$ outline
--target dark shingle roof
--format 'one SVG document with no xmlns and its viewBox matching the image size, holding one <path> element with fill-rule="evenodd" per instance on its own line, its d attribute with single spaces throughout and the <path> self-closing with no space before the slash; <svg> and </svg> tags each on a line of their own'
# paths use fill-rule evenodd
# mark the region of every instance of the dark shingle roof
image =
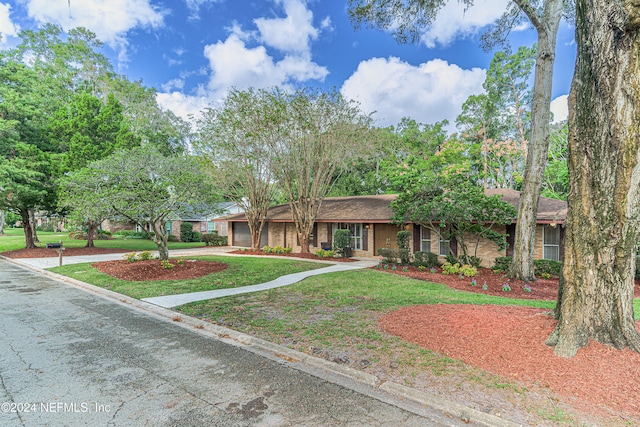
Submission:
<svg viewBox="0 0 640 427">
<path fill-rule="evenodd" d="M 336 197 L 330 197 L 323 199 L 316 222 L 370 222 L 389 223 L 394 215 L 390 205 L 397 198 L 397 194 L 385 194 L 383 195 Z M 554 221 L 560 223 L 565 221 L 567 210 L 567 202 L 541 197 L 539 204 L 538 221 L 545 222 Z M 273 222 L 287 222 L 292 221 L 291 211 L 288 204 L 270 208 L 266 220 Z M 501 195 L 502 200 L 511 204 L 518 208 L 520 192 L 508 189 L 488 189 L 486 195 Z M 230 221 L 246 221 L 246 216 L 243 213 L 226 217 Z"/>
</svg>

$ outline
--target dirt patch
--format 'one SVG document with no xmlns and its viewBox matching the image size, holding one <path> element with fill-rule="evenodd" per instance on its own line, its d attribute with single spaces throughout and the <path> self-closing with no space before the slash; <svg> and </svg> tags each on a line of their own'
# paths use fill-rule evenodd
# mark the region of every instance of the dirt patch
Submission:
<svg viewBox="0 0 640 427">
<path fill-rule="evenodd" d="M 618 351 L 593 341 L 587 346 L 579 350 L 574 358 L 566 359 L 555 356 L 551 347 L 546 346 L 544 342 L 554 328 L 556 322 L 542 309 L 502 306 L 448 305 L 441 304 L 407 307 L 381 317 L 378 324 L 386 331 L 421 346 L 507 378 L 531 385 L 549 388 L 561 396 L 575 408 L 602 416 L 607 416 L 635 424 L 640 418 L 640 355 L 630 350 Z"/>
<path fill-rule="evenodd" d="M 16 250 L 0 253 L 2 255 L 8 258 L 18 259 L 21 258 L 35 258 L 58 257 L 59 255 L 58 249 L 49 249 L 42 247 Z M 95 255 L 115 253 L 122 253 L 131 252 L 124 249 L 110 248 L 101 248 L 95 247 L 91 248 L 83 247 L 74 248 L 66 247 L 63 253 L 63 256 L 76 256 Z"/>
<path fill-rule="evenodd" d="M 227 269 L 229 264 L 210 261 L 196 260 L 188 260 L 170 259 L 168 263 L 163 264 L 158 260 L 140 260 L 133 262 L 122 260 L 98 262 L 91 265 L 104 273 L 122 280 L 133 281 L 166 280 L 180 280 L 191 279 L 201 277 Z M 165 267 L 171 265 L 170 269 Z"/>
</svg>

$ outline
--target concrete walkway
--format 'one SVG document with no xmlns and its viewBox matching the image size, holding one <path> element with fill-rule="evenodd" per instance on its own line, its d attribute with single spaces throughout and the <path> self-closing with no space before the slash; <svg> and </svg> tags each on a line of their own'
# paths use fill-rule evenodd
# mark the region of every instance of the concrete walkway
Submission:
<svg viewBox="0 0 640 427">
<path fill-rule="evenodd" d="M 342 271 L 346 271 L 372 267 L 377 265 L 377 261 L 356 261 L 358 262 L 336 264 L 328 267 L 291 274 L 283 276 L 269 282 L 253 285 L 234 288 L 198 292 L 186 294 L 161 296 L 141 299 L 145 301 L 166 308 L 170 308 L 192 302 L 205 300 L 246 293 L 257 292 L 289 285 L 295 283 L 299 282 L 308 277 L 317 275 Z"/>
<path fill-rule="evenodd" d="M 368 268 L 377 265 L 378 259 L 363 259 L 355 262 L 341 263 L 334 264 L 330 261 L 314 261 L 330 264 L 328 267 L 291 274 L 283 276 L 269 282 L 247 286 L 175 295 L 146 298 L 143 301 L 165 308 L 171 308 L 192 302 L 200 301 L 246 293 L 257 292 L 289 285 L 299 282 L 308 277 L 322 274 Z M 249 256 L 251 255 L 231 254 L 227 253 L 233 248 L 218 248 L 207 247 L 190 249 L 170 251 L 170 257 L 187 256 L 219 255 L 224 256 Z M 63 257 L 63 265 L 116 260 L 123 260 L 123 253 Z M 13 262 L 43 269 L 59 266 L 59 260 L 56 256 L 52 258 L 34 258 L 12 259 Z"/>
</svg>

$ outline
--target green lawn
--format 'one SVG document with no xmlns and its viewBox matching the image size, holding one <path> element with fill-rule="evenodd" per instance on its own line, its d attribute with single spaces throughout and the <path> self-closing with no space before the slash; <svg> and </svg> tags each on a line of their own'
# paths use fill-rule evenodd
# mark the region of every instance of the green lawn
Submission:
<svg viewBox="0 0 640 427">
<path fill-rule="evenodd" d="M 153 241 L 144 239 L 122 239 L 117 237 L 110 240 L 94 240 L 95 246 L 103 248 L 115 248 L 132 251 L 157 250 L 157 246 Z M 20 228 L 5 228 L 5 234 L 0 235 L 0 253 L 13 250 L 24 249 L 25 245 L 24 231 Z M 80 240 L 70 239 L 67 233 L 63 233 L 45 232 L 39 231 L 38 236 L 41 243 L 35 244 L 40 247 L 44 247 L 48 243 L 57 243 L 62 240 L 64 246 L 69 248 L 78 247 L 84 247 L 86 244 L 86 240 Z M 179 242 L 169 242 L 169 249 L 180 249 L 205 246 L 203 242 L 191 242 L 187 243 Z"/>
<path fill-rule="evenodd" d="M 295 259 L 291 260 L 282 259 L 247 257 L 204 256 L 200 257 L 191 257 L 187 259 L 199 259 L 220 262 L 230 265 L 226 270 L 195 279 L 185 280 L 141 281 L 137 282 L 121 280 L 105 274 L 90 265 L 92 263 L 75 264 L 52 268 L 51 271 L 61 274 L 138 299 L 157 296 L 196 292 L 245 286 L 267 282 L 284 275 L 325 267 L 327 265 Z"/>
</svg>

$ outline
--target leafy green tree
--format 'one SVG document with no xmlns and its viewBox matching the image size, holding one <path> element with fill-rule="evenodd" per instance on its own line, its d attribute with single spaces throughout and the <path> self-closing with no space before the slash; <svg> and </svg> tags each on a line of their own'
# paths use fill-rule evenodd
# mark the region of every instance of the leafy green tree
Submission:
<svg viewBox="0 0 640 427">
<path fill-rule="evenodd" d="M 401 193 L 391 206 L 394 212 L 394 221 L 400 224 L 410 222 L 421 225 L 431 230 L 442 240 L 456 240 L 462 252 L 460 258 L 471 265 L 471 256 L 476 257 L 477 243 L 480 238 L 488 239 L 497 245 L 499 249 L 505 249 L 507 245 L 506 239 L 507 235 L 496 231 L 495 226 L 508 224 L 512 222 L 516 214 L 516 210 L 511 204 L 501 201 L 499 196 L 486 196 L 482 187 L 469 182 L 464 176 L 455 175 L 445 178 L 436 178 L 410 191 Z M 469 248 L 469 240 L 471 236 L 476 236 L 476 245 L 472 253 Z"/>
<path fill-rule="evenodd" d="M 217 109 L 210 109 L 204 112 L 198 122 L 198 136 L 194 142 L 197 151 L 208 158 L 214 167 L 212 174 L 226 197 L 242 207 L 246 215 L 251 236 L 253 249 L 259 248 L 265 218 L 270 205 L 273 201 L 277 190 L 271 165 L 272 157 L 271 147 L 280 141 L 287 118 L 281 104 L 278 92 L 265 89 L 251 89 L 243 90 L 233 89 L 227 96 L 222 106 Z"/>
<path fill-rule="evenodd" d="M 51 163 L 47 154 L 35 146 L 18 142 L 12 148 L 12 154 L 0 158 L 0 209 L 14 212 L 20 215 L 25 235 L 25 249 L 36 247 L 31 221 L 30 210 L 39 207 L 47 207 L 53 204 L 53 190 L 50 178 L 49 180 Z"/>
<path fill-rule="evenodd" d="M 552 91 L 552 82 L 557 34 L 563 10 L 564 0 L 514 0 L 508 4 L 507 9 L 492 30 L 483 37 L 485 48 L 491 47 L 504 42 L 511 29 L 528 19 L 537 32 L 537 49 L 532 102 L 531 107 L 531 131 L 525 168 L 525 172 L 517 221 L 513 262 L 510 273 L 514 277 L 525 280 L 535 279 L 533 262 L 536 218 L 544 171 L 546 164 L 549 139 L 550 106 Z M 349 0 L 349 14 L 356 26 L 366 24 L 384 29 L 391 29 L 398 41 L 405 42 L 415 42 L 419 40 L 423 30 L 431 25 L 442 8 L 449 0 L 435 0 L 428 2 L 420 0 Z M 565 10 L 570 12 L 572 2 L 566 2 Z M 464 5 L 474 4 L 473 0 L 463 0 Z"/>
<path fill-rule="evenodd" d="M 83 172 L 72 176 L 77 181 L 89 175 L 104 180 L 104 185 L 98 186 L 92 195 L 94 203 L 102 206 L 105 212 L 111 207 L 114 213 L 135 223 L 145 225 L 147 229 L 153 230 L 153 240 L 157 244 L 160 259 L 168 259 L 168 231 L 166 227 L 167 220 L 189 213 L 215 213 L 214 203 L 217 199 L 214 186 L 208 174 L 204 172 L 201 162 L 195 157 L 183 155 L 167 157 L 160 153 L 156 147 L 147 145 L 129 150 L 121 150 L 106 158 L 89 164 L 89 172 Z"/>
<path fill-rule="evenodd" d="M 123 117 L 121 105 L 111 93 L 107 98 L 106 103 L 88 93 L 81 93 L 76 96 L 71 104 L 58 110 L 50 120 L 48 130 L 50 139 L 56 141 L 64 155 L 62 159 L 62 167 L 64 171 L 80 169 L 92 161 L 106 157 L 118 150 L 132 148 L 140 144 L 138 139 L 133 135 Z"/>
<path fill-rule="evenodd" d="M 110 181 L 97 170 L 86 167 L 63 175 L 59 183 L 59 206 L 67 212 L 66 219 L 72 224 L 87 228 L 87 240 L 86 247 L 94 247 L 94 241 L 98 228 L 104 220 L 112 218 L 116 215 L 113 206 L 101 198 L 109 192 Z"/>
<path fill-rule="evenodd" d="M 337 91 L 327 92 L 300 90 L 290 93 L 277 92 L 278 108 L 283 110 L 286 119 L 279 128 L 278 138 L 268 140 L 271 157 L 270 168 L 281 189 L 288 199 L 302 252 L 310 252 L 310 238 L 318 212 L 323 200 L 331 190 L 332 180 L 343 172 L 348 164 L 367 153 L 376 134 L 371 131 L 371 117 L 363 114 L 356 103 L 346 100 Z"/>
<path fill-rule="evenodd" d="M 566 200 L 569 190 L 569 177 L 567 161 L 567 143 L 568 127 L 566 121 L 560 124 L 552 125 L 551 130 L 548 160 L 544 175 L 542 192 L 543 196 L 557 199 Z"/>
</svg>

